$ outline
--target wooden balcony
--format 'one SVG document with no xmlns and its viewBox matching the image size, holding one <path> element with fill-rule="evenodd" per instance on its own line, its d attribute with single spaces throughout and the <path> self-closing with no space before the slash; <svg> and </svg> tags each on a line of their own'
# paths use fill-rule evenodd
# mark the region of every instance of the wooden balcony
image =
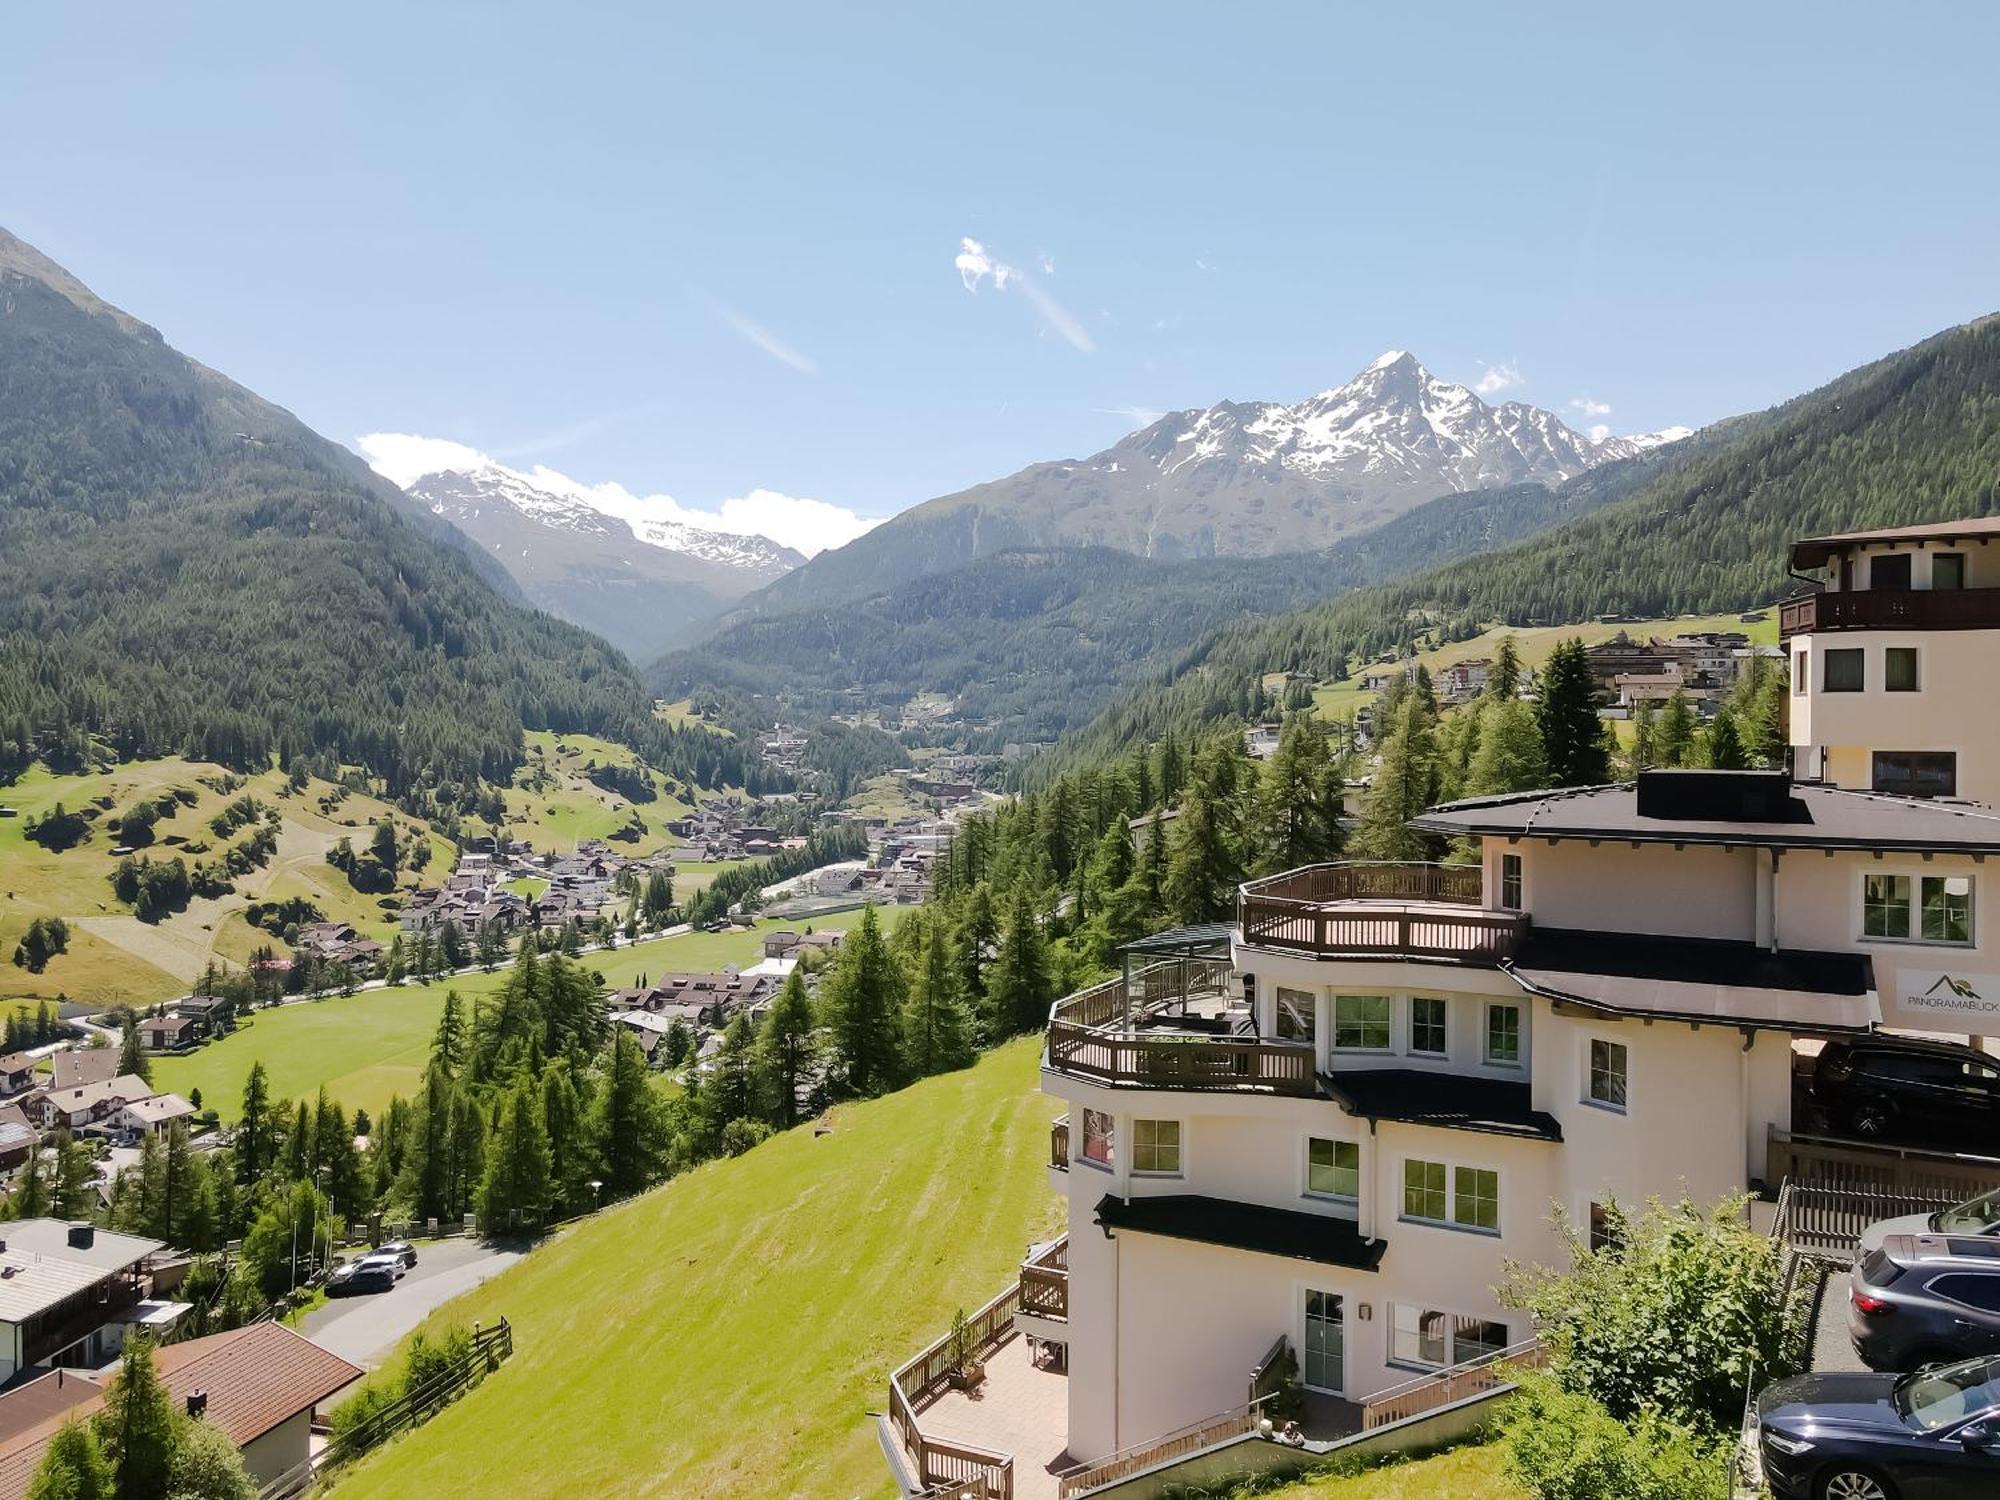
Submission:
<svg viewBox="0 0 2000 1500">
<path fill-rule="evenodd" d="M 1056 1070 L 1106 1083 L 1176 1090 L 1254 1089 L 1288 1095 L 1311 1096 L 1317 1092 L 1313 1047 L 1309 1044 L 1173 1034 L 1105 1033 L 1061 1023 L 1050 1024 L 1047 1061 Z"/>
<path fill-rule="evenodd" d="M 1019 1272 L 1018 1313 L 1054 1321 L 1067 1321 L 1068 1297 L 1067 1242 L 1069 1237 L 1065 1234 L 1022 1262 Z"/>
<path fill-rule="evenodd" d="M 2000 588 L 1905 590 L 1846 590 L 1818 592 L 1780 602 L 1780 636 L 1850 630 L 1881 630 L 2000 629 Z"/>
<path fill-rule="evenodd" d="M 1050 1139 L 1050 1166 L 1055 1170 L 1067 1172 L 1069 1168 L 1070 1138 L 1070 1124 L 1068 1115 L 1064 1115 L 1052 1123 Z"/>
<path fill-rule="evenodd" d="M 1308 868 L 1245 884 L 1238 897 L 1240 939 L 1246 944 L 1299 951 L 1325 957 L 1403 959 L 1493 966 L 1512 955 L 1529 926 L 1526 914 L 1483 909 L 1483 874 L 1477 866 L 1418 864 L 1336 864 Z"/>
</svg>

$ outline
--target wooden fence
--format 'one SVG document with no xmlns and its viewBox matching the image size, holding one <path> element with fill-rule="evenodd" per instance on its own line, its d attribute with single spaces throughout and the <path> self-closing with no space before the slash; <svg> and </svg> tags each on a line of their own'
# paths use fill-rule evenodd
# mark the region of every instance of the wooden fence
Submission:
<svg viewBox="0 0 2000 1500">
<path fill-rule="evenodd" d="M 1532 1337 L 1507 1348 L 1384 1390 L 1362 1404 L 1362 1430 L 1368 1431 L 1409 1419 L 1468 1398 L 1493 1393 L 1512 1385 L 1514 1369 L 1544 1365 L 1547 1356 L 1537 1340 Z"/>
<path fill-rule="evenodd" d="M 889 1417 L 892 1426 L 916 1465 L 918 1482 L 927 1488 L 939 1485 L 959 1487 L 946 1492 L 957 1494 L 982 1493 L 962 1488 L 973 1483 L 984 1484 L 987 1500 L 1013 1500 L 1013 1456 L 925 1436 L 918 1421 L 918 1407 L 944 1389 L 960 1355 L 949 1332 L 891 1374 L 889 1385 Z M 1021 1293 L 1018 1281 L 967 1318 L 967 1337 L 973 1357 L 984 1357 L 1011 1332 Z"/>
<path fill-rule="evenodd" d="M 1039 1316 L 1054 1321 L 1067 1321 L 1069 1281 L 1066 1258 L 1068 1235 L 1064 1234 L 1052 1243 L 1039 1255 L 1022 1263 L 1019 1273 L 1019 1313 Z"/>
<path fill-rule="evenodd" d="M 1873 1220 L 1945 1208 L 2000 1187 L 2000 1159 L 1864 1143 L 1838 1138 L 1789 1132 L 1773 1127 L 1768 1134 L 1766 1182 L 1795 1186 L 1788 1242 L 1826 1251 L 1849 1251 L 1860 1230 Z"/>
</svg>

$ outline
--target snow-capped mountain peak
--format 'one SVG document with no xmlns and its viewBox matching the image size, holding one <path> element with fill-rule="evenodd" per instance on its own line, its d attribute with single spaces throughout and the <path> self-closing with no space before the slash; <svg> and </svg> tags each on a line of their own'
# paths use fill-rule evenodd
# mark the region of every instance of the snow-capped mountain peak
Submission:
<svg viewBox="0 0 2000 1500">
<path fill-rule="evenodd" d="M 1294 404 L 1226 402 L 1208 409 L 1174 413 L 1117 445 L 1099 466 L 1127 462 L 1136 448 L 1165 475 L 1188 479 L 1203 466 L 1224 463 L 1369 491 L 1391 489 L 1439 494 L 1532 481 L 1555 484 L 1604 462 L 1638 453 L 1688 434 L 1678 428 L 1634 438 L 1586 436 L 1547 411 L 1518 401 L 1490 405 L 1469 387 L 1437 378 L 1407 351 L 1389 349 L 1348 382 Z"/>
</svg>

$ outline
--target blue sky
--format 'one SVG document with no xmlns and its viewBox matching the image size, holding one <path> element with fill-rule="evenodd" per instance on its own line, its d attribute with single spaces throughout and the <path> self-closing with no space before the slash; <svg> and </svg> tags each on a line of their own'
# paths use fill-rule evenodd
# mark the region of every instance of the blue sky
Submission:
<svg viewBox="0 0 2000 1500">
<path fill-rule="evenodd" d="M 1345 380 L 1385 347 L 1408 348 L 1447 379 L 1514 372 L 1506 393 L 1621 432 L 1703 421 L 1776 401 L 1946 325 L 2000 308 L 1999 10 L 1985 5 L 1058 5 L 1050 6 L 168 5 L 107 3 L 31 6 L 10 17 L 0 61 L 0 220 L 183 347 L 346 442 L 376 430 L 421 433 L 707 508 L 760 488 L 880 515 L 1036 460 L 1093 453 L 1149 412 L 1231 399 L 1296 398 Z M 969 237 L 1008 283 L 960 263 Z"/>
</svg>

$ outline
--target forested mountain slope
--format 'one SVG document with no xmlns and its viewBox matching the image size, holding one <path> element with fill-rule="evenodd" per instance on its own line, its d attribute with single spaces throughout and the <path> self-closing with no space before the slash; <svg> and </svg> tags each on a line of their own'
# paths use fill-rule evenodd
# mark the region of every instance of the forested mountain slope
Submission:
<svg viewBox="0 0 2000 1500">
<path fill-rule="evenodd" d="M 467 789 L 480 778 L 503 782 L 520 759 L 523 727 L 587 731 L 639 747 L 660 766 L 705 784 L 742 780 L 742 749 L 706 731 L 661 723 L 632 666 L 595 636 L 509 601 L 457 545 L 356 458 L 262 399 L 169 348 L 156 331 L 104 303 L 38 252 L 0 230 L 0 776 L 39 756 L 79 766 L 90 734 L 123 755 L 178 754 L 248 768 L 281 750 L 366 767 L 398 795 L 414 785 Z"/>
<path fill-rule="evenodd" d="M 1322 675 L 1406 643 L 1425 629 L 1563 623 L 1612 612 L 1646 616 L 1739 609 L 1769 601 L 1786 590 L 1786 546 L 1793 538 L 1857 528 L 1989 514 L 2000 507 L 2000 317 L 1988 317 L 1937 335 L 1758 416 L 1710 430 L 1632 494 L 1528 541 L 1301 611 L 1223 630 L 1193 654 L 1172 681 L 1145 687 L 1119 703 L 1057 753 L 1056 766 L 1237 711 L 1245 681 L 1260 672 L 1291 668 Z"/>
<path fill-rule="evenodd" d="M 1123 689 L 1176 670 L 1187 653 L 1216 631 L 1246 617 L 1276 615 L 1360 586 L 1507 544 L 1625 495 L 1715 438 L 1706 433 L 1670 447 L 1597 468 L 1552 489 L 1537 483 L 1446 496 L 1324 551 L 1254 559 L 1149 560 L 1109 548 L 1037 548 L 1004 551 L 853 603 L 746 620 L 698 648 L 664 657 L 647 675 L 660 696 L 676 698 L 721 687 L 775 698 L 787 712 L 826 712 L 863 705 L 898 704 L 922 692 L 951 695 L 958 717 L 972 724 L 975 748 L 1052 737 L 1085 724 Z"/>
</svg>

